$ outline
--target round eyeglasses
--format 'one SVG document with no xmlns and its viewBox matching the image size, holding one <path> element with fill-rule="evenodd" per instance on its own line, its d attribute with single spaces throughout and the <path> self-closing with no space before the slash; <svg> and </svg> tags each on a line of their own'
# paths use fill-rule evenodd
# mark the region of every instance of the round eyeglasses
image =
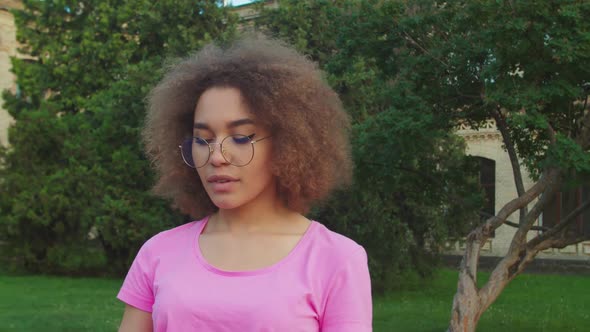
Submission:
<svg viewBox="0 0 590 332">
<path fill-rule="evenodd" d="M 192 168 L 200 168 L 206 165 L 209 160 L 211 155 L 214 151 L 214 146 L 219 144 L 221 153 L 224 158 L 229 164 L 240 167 L 248 165 L 252 160 L 254 156 L 254 144 L 272 136 L 263 137 L 257 140 L 253 140 L 255 134 L 249 135 L 237 135 L 226 136 L 220 143 L 214 143 L 200 137 L 194 137 L 186 139 L 179 147 L 181 151 L 181 155 L 186 165 Z"/>
</svg>

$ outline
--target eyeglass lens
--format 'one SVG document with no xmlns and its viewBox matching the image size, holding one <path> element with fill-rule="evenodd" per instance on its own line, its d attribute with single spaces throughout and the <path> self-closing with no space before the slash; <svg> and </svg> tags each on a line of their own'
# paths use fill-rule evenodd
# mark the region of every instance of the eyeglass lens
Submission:
<svg viewBox="0 0 590 332">
<path fill-rule="evenodd" d="M 184 162 L 190 167 L 199 168 L 205 166 L 216 149 L 220 149 L 225 160 L 229 163 L 235 166 L 244 166 L 250 163 L 253 157 L 254 149 L 252 142 L 249 136 L 243 135 L 232 135 L 224 138 L 220 144 L 207 142 L 207 140 L 199 137 L 195 137 L 184 141 L 181 146 L 181 151 Z"/>
</svg>

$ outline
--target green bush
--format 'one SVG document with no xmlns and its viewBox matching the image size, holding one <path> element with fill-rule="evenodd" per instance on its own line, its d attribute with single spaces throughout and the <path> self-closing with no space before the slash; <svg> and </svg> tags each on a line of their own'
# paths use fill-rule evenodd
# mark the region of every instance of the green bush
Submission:
<svg viewBox="0 0 590 332">
<path fill-rule="evenodd" d="M 0 236 L 12 264 L 20 264 L 30 271 L 74 274 L 119 273 L 125 272 L 139 247 L 150 235 L 187 221 L 187 217 L 172 211 L 168 203 L 152 196 L 149 191 L 154 179 L 139 139 L 144 109 L 143 99 L 162 74 L 163 59 L 184 55 L 212 39 L 227 40 L 234 35 L 236 19 L 213 1 L 152 2 L 136 0 L 124 3 L 89 2 L 82 7 L 65 2 L 25 2 L 24 10 L 15 12 L 19 39 L 27 53 L 37 60 L 12 59 L 20 93 L 5 93 L 6 107 L 17 121 L 10 129 L 10 149 L 0 151 Z M 257 27 L 288 41 L 317 61 L 327 74 L 326 78 L 340 95 L 353 123 L 352 141 L 355 166 L 354 184 L 314 210 L 313 217 L 362 244 L 367 249 L 375 289 L 398 288 L 409 277 L 428 277 L 431 273 L 441 246 L 446 239 L 463 233 L 480 202 L 474 194 L 474 170 L 463 154 L 464 144 L 448 131 L 448 121 L 437 116 L 430 105 L 411 93 L 416 87 L 405 81 L 395 81 L 400 64 L 391 56 L 392 48 L 383 42 L 391 27 L 391 17 L 399 12 L 397 2 L 348 1 L 281 1 L 278 9 L 263 9 L 256 23 Z"/>
<path fill-rule="evenodd" d="M 353 238 L 367 249 L 374 288 L 378 290 L 402 287 L 408 277 L 429 277 L 436 265 L 441 248 L 448 238 L 462 236 L 478 218 L 476 213 L 482 203 L 477 187 L 477 167 L 464 154 L 465 145 L 462 140 L 452 134 L 448 119 L 438 117 L 430 104 L 417 97 L 413 92 L 418 88 L 409 81 L 396 80 L 398 69 L 404 65 L 391 55 L 396 53 L 385 37 L 395 31 L 394 17 L 401 14 L 402 3 L 394 1 L 307 1 L 283 0 L 276 9 L 261 9 L 261 15 L 257 22 L 258 28 L 288 41 L 317 61 L 326 72 L 328 80 L 340 95 L 353 123 L 352 140 L 355 169 L 353 186 L 340 192 L 313 212 L 312 216 L 335 230 Z"/>
<path fill-rule="evenodd" d="M 66 1 L 25 1 L 23 10 L 14 11 L 18 40 L 23 46 L 22 52 L 31 56 L 33 60 L 18 58 L 11 59 L 19 88 L 17 95 L 4 91 L 5 107 L 16 120 L 9 130 L 10 148 L 0 150 L 0 240 L 5 243 L 0 248 L 10 264 L 23 267 L 29 271 L 72 274 L 124 273 L 142 243 L 156 232 L 186 222 L 186 217 L 172 211 L 168 203 L 151 195 L 149 191 L 153 183 L 153 175 L 140 143 L 140 131 L 144 115 L 144 98 L 161 76 L 163 59 L 185 55 L 212 40 L 229 38 L 234 35 L 237 19 L 227 9 L 219 6 L 216 1 L 159 1 L 136 0 L 124 2 L 91 1 L 82 3 Z"/>
</svg>

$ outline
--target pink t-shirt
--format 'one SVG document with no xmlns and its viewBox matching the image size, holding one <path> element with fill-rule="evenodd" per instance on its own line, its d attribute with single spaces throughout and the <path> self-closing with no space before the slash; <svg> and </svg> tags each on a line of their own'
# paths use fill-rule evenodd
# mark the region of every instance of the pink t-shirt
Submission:
<svg viewBox="0 0 590 332">
<path fill-rule="evenodd" d="M 152 313 L 154 331 L 266 331 L 303 331 L 307 332 L 318 331 L 359 332 L 372 331 L 372 308 L 370 282 L 366 253 L 364 249 L 353 241 L 328 229 L 320 223 L 313 221 L 297 245 L 284 259 L 266 268 L 248 271 L 222 271 L 205 262 L 199 248 L 199 237 L 207 222 L 206 218 L 159 233 L 144 244 L 135 259 L 117 297 L 122 301 L 141 310 Z"/>
</svg>

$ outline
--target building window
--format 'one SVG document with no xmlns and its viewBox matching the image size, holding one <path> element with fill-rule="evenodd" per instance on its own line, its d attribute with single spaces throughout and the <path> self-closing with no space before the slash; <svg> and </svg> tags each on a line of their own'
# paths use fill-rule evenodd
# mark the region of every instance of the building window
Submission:
<svg viewBox="0 0 590 332">
<path fill-rule="evenodd" d="M 495 184 L 496 180 L 495 173 L 496 168 L 495 161 L 493 160 L 481 157 L 476 157 L 479 162 L 479 183 L 481 187 L 484 192 L 485 198 L 485 204 L 482 210 L 486 216 L 487 215 L 491 216 L 495 215 Z"/>
<path fill-rule="evenodd" d="M 580 206 L 590 198 L 590 186 L 582 186 L 577 188 L 568 190 L 564 190 L 557 192 L 550 203 L 545 208 L 543 212 L 541 221 L 543 226 L 550 228 L 554 226 L 558 223 L 574 210 Z M 590 209 L 588 209 L 578 216 L 572 228 L 574 231 L 580 235 L 586 235 L 590 234 Z"/>
</svg>

